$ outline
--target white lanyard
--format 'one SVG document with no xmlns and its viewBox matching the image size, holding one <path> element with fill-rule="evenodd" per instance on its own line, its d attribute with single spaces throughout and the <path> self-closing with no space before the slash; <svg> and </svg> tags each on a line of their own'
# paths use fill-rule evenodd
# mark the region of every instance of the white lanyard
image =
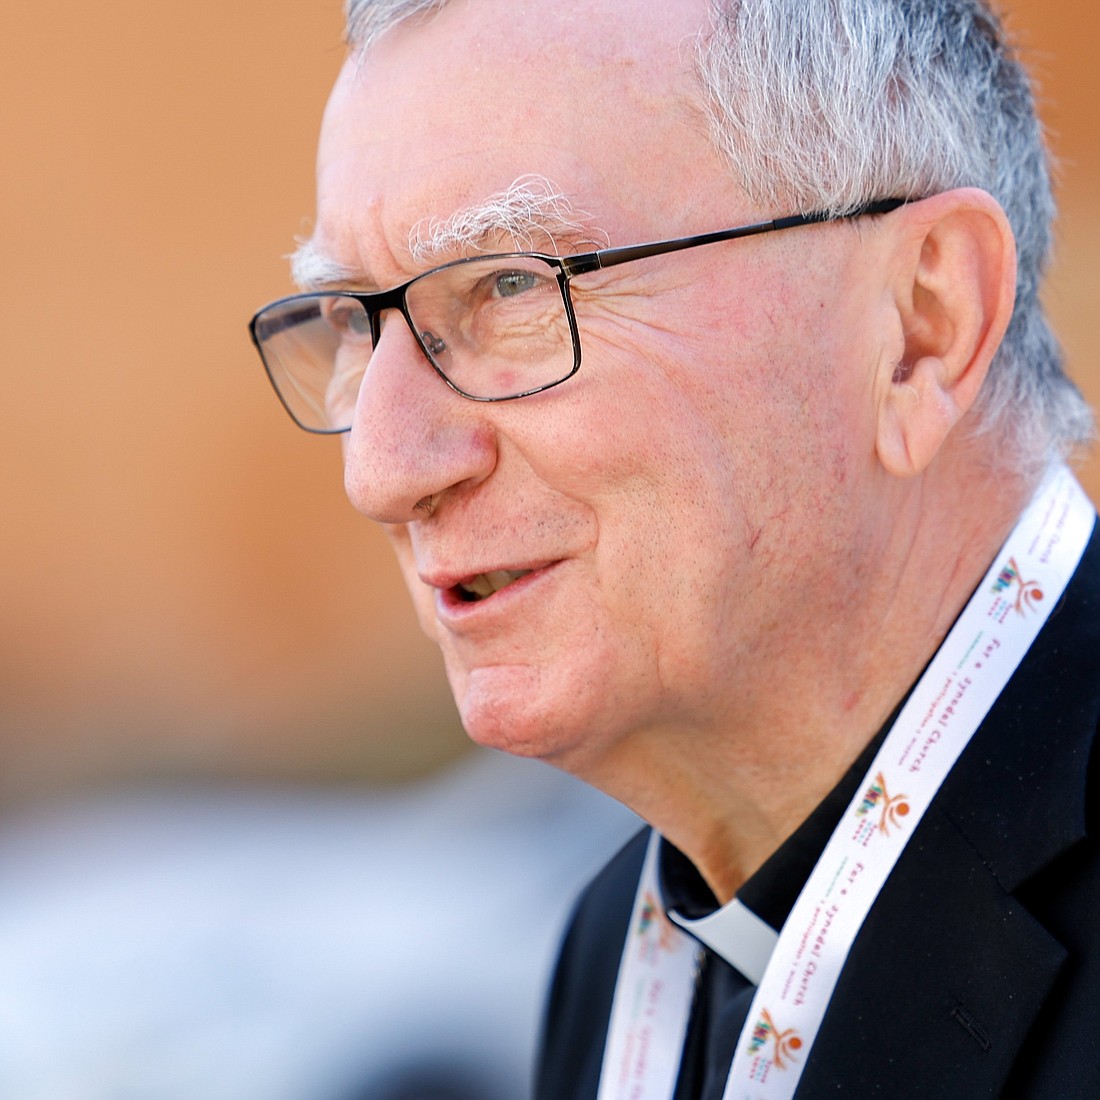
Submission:
<svg viewBox="0 0 1100 1100">
<path fill-rule="evenodd" d="M 1095 518 L 1094 510 L 1070 472 L 1061 465 L 1053 468 L 907 701 L 819 859 L 785 923 L 757 991 L 737 1045 L 723 1100 L 789 1100 L 794 1094 L 847 955 L 875 899 L 940 786 L 1018 666 L 1065 589 L 1089 540 Z M 658 835 L 654 831 L 647 850 L 617 981 L 597 1100 L 670 1100 L 675 1089 L 690 1012 L 699 957 L 697 943 L 668 920 L 660 896 L 657 869 Z"/>
</svg>

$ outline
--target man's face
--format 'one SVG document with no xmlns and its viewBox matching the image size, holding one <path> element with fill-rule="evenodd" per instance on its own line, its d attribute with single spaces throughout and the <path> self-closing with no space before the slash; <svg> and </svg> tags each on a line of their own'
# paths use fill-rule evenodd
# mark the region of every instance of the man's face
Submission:
<svg viewBox="0 0 1100 1100">
<path fill-rule="evenodd" d="M 579 373 L 558 388 L 500 405 L 470 402 L 448 389 L 426 363 L 401 319 L 390 313 L 364 381 L 345 453 L 347 490 L 357 508 L 388 526 L 425 630 L 440 644 L 463 721 L 475 740 L 596 776 L 620 753 L 656 734 L 752 724 L 764 715 L 768 669 L 813 645 L 814 624 L 850 599 L 860 488 L 869 475 L 872 431 L 868 393 L 876 358 L 863 322 L 875 299 L 873 272 L 852 226 L 829 224 L 639 261 L 573 283 L 584 359 Z M 356 274 L 353 284 L 384 289 L 465 251 L 416 262 L 409 251 L 410 230 L 482 203 L 530 173 L 554 182 L 612 246 L 695 233 L 795 211 L 756 211 L 736 186 L 708 141 L 693 76 L 691 42 L 705 18 L 702 1 L 538 4 L 537 14 L 504 0 L 453 4 L 425 25 L 399 28 L 345 68 L 326 113 L 319 158 L 316 249 Z M 488 598 L 470 600 L 459 584 L 502 571 L 524 574 Z M 488 238 L 485 248 L 508 252 L 515 241 Z"/>
</svg>

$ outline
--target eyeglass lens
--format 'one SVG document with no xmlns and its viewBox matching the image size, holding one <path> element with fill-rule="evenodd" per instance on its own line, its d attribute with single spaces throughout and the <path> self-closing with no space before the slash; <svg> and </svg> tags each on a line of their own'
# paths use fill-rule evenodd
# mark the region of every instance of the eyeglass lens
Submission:
<svg viewBox="0 0 1100 1100">
<path fill-rule="evenodd" d="M 522 395 L 556 384 L 574 372 L 577 355 L 570 321 L 556 269 L 536 256 L 495 257 L 458 262 L 427 273 L 409 284 L 405 293 L 406 316 L 428 360 L 455 389 L 468 397 L 496 400 Z M 362 380 L 375 349 L 370 316 L 359 299 L 336 293 L 297 296 L 271 305 L 257 316 L 253 330 L 275 388 L 294 418 L 307 430 L 326 432 L 344 431 L 352 422 Z"/>
</svg>

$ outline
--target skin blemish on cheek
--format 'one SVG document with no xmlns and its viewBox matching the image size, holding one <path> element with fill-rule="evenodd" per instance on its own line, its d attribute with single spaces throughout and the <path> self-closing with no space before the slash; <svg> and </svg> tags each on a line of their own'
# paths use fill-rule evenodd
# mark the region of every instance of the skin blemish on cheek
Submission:
<svg viewBox="0 0 1100 1100">
<path fill-rule="evenodd" d="M 781 330 L 782 326 L 782 318 L 777 318 L 775 309 L 769 304 L 764 307 L 762 311 L 765 318 L 772 332 L 777 332 Z"/>
</svg>

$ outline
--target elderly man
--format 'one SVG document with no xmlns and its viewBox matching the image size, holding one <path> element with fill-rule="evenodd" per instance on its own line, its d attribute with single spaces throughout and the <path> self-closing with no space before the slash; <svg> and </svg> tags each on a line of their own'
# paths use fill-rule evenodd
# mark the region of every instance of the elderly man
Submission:
<svg viewBox="0 0 1100 1100">
<path fill-rule="evenodd" d="M 390 533 L 426 632 L 439 643 L 464 724 L 476 742 L 552 762 L 616 796 L 653 825 L 613 861 L 581 901 L 555 977 L 538 1080 L 541 1100 L 883 1096 L 1100 1096 L 1097 999 L 1100 872 L 1086 770 L 1100 706 L 1100 545 L 1088 547 L 1094 514 L 1060 460 L 1091 433 L 1091 417 L 1063 372 L 1037 297 L 1052 210 L 1045 155 L 1026 77 L 982 0 L 554 0 L 350 0 L 350 55 L 327 107 L 319 151 L 317 225 L 294 262 L 304 293 L 265 308 L 252 331 L 279 396 L 302 427 L 343 436 L 347 495 Z"/>
</svg>

